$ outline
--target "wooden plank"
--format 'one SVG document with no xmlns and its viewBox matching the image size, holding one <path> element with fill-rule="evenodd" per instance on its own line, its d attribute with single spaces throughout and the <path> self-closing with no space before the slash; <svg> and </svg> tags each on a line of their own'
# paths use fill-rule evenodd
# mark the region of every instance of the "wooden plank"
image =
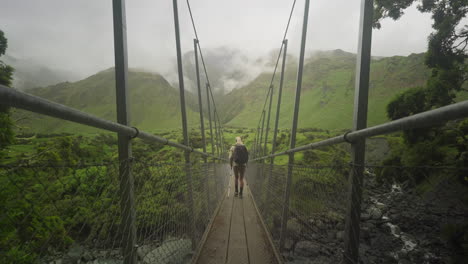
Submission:
<svg viewBox="0 0 468 264">
<path fill-rule="evenodd" d="M 281 263 L 276 256 L 266 232 L 257 211 L 252 197 L 249 188 L 245 186 L 243 198 L 233 197 L 234 191 L 234 185 L 231 181 L 230 197 L 226 197 L 223 202 L 218 214 L 213 221 L 213 226 L 208 234 L 206 242 L 201 251 L 200 256 L 196 263 L 205 264 L 220 264 L 227 263 L 246 264 L 250 263 L 255 264 L 269 264 L 273 263 L 277 264 Z"/>
<path fill-rule="evenodd" d="M 199 259 L 202 252 L 202 250 L 205 246 L 208 236 L 212 230 L 215 219 L 219 212 L 223 207 L 226 195 L 228 195 L 228 190 L 225 190 L 221 199 L 218 203 L 218 205 L 216 208 L 212 218 L 211 218 L 206 230 L 202 237 L 199 247 L 197 249 L 195 254 L 192 259 L 191 263 L 197 263 Z"/>
<path fill-rule="evenodd" d="M 244 211 L 245 227 L 246 231 L 248 248 L 250 263 L 261 264 L 265 264 L 278 263 L 274 255 L 273 249 L 272 249 L 267 236 L 254 207 L 252 198 L 249 187 L 244 190 L 249 198 L 244 200 Z"/>
<path fill-rule="evenodd" d="M 249 263 L 246 237 L 243 210 L 243 205 L 244 199 L 236 197 L 234 199 L 232 214 L 230 234 L 227 261 L 226 263 L 231 264 L 247 264 Z"/>
<path fill-rule="evenodd" d="M 275 246 L 272 238 L 262 218 L 259 210 L 254 199 L 252 197 L 251 201 L 256 213 L 257 213 L 258 219 L 261 225 L 263 231 L 266 236 L 268 243 L 268 244 L 271 248 L 273 253 L 276 260 L 276 261 L 272 263 L 282 264 L 284 263 L 282 258 L 278 250 Z"/>
<path fill-rule="evenodd" d="M 233 198 L 234 188 L 232 183 L 229 197 L 225 197 L 221 208 L 218 214 L 215 218 L 211 229 L 205 244 L 202 250 L 198 259 L 197 263 L 204 264 L 214 264 L 225 263 L 229 238 L 230 227 L 232 211 L 233 202 Z"/>
</svg>

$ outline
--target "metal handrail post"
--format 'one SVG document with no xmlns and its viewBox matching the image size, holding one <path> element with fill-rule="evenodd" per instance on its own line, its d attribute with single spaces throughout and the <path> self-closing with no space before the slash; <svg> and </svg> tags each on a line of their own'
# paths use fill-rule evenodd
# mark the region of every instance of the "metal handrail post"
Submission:
<svg viewBox="0 0 468 264">
<path fill-rule="evenodd" d="M 217 111 L 215 112 L 216 114 L 218 124 L 218 128 L 217 132 L 218 136 L 218 145 L 220 154 L 218 156 L 222 155 L 223 151 L 223 147 L 221 137 L 221 122 L 218 115 Z"/>
<path fill-rule="evenodd" d="M 361 0 L 361 7 L 359 41 L 356 68 L 355 95 L 354 106 L 353 131 L 364 129 L 367 125 L 368 97 L 371 54 L 373 11 L 373 0 Z M 344 263 L 358 263 L 359 257 L 359 242 L 361 201 L 365 155 L 365 138 L 356 141 L 351 144 L 351 152 L 352 166 L 349 179 L 348 204 L 345 226 L 344 241 Z"/>
<path fill-rule="evenodd" d="M 252 158 L 255 158 L 256 156 L 255 151 L 256 153 L 256 143 L 257 139 L 256 138 L 257 136 L 255 132 L 255 137 L 253 142 L 252 151 Z"/>
<path fill-rule="evenodd" d="M 218 117 L 220 129 L 219 129 L 221 145 L 222 154 L 221 157 L 225 157 L 226 152 L 226 148 L 225 144 L 224 137 L 223 127 L 221 123 L 221 120 L 219 120 L 219 117 Z"/>
<path fill-rule="evenodd" d="M 262 148 L 263 137 L 264 129 L 265 119 L 265 115 L 266 113 L 264 109 L 262 112 L 262 120 L 261 124 L 262 122 L 260 133 L 260 138 L 258 143 L 260 155 L 264 156 L 263 155 L 264 151 Z"/>
<path fill-rule="evenodd" d="M 213 157 L 215 152 L 215 147 L 213 133 L 213 129 L 211 112 L 210 93 L 210 87 L 209 83 L 206 83 L 205 88 L 206 86 L 207 105 L 208 115 L 209 121 L 210 135 L 211 151 Z M 215 176 L 216 174 L 215 159 L 212 159 L 213 172 Z M 216 185 L 215 190 L 215 194 L 217 198 L 218 196 L 218 191 L 217 176 L 216 178 L 215 185 Z"/>
<path fill-rule="evenodd" d="M 265 135 L 264 152 L 264 154 L 267 154 L 267 145 L 268 137 L 270 126 L 271 111 L 273 99 L 274 86 L 272 85 L 270 85 L 270 98 L 269 103 L 268 112 Z"/>
<path fill-rule="evenodd" d="M 214 156 L 215 151 L 214 150 L 214 144 L 213 131 L 212 122 L 211 111 L 211 107 L 209 91 L 210 88 L 208 83 L 206 83 L 207 104 L 208 111 L 209 125 L 210 130 L 211 150 L 212 155 Z"/>
<path fill-rule="evenodd" d="M 272 145 L 271 154 L 273 154 L 276 150 L 276 143 L 278 131 L 280 111 L 281 106 L 282 92 L 284 81 L 285 68 L 287 55 L 287 49 L 288 41 L 286 38 L 283 42 L 283 55 L 281 72 L 280 79 L 280 83 L 279 87 L 277 105 L 276 110 L 276 114 L 274 128 L 274 132 L 272 141 Z M 270 173 L 268 180 L 268 187 L 272 181 L 273 174 L 274 158 L 275 157 L 271 157 L 270 162 L 270 169 L 269 173 Z M 266 200 L 269 201 L 271 200 L 271 196 L 270 191 L 268 191 L 271 188 L 267 188 L 267 197 Z"/>
<path fill-rule="evenodd" d="M 174 21 L 176 42 L 177 60 L 178 72 L 179 86 L 180 104 L 181 108 L 182 124 L 184 144 L 187 146 L 189 145 L 189 138 L 188 131 L 187 118 L 185 104 L 185 90 L 184 85 L 183 70 L 180 39 L 179 21 L 178 16 L 178 11 L 177 0 L 173 0 Z M 195 220 L 194 211 L 193 190 L 192 167 L 191 169 L 190 152 L 188 151 L 184 151 L 185 163 L 185 169 L 187 182 L 188 194 L 188 208 L 191 216 L 190 235 L 191 239 L 192 249 L 195 249 L 196 245 L 195 232 Z"/>
<path fill-rule="evenodd" d="M 280 84 L 278 94 L 278 96 L 276 114 L 275 120 L 274 131 L 272 146 L 271 155 L 272 153 L 273 155 L 276 150 L 276 143 L 278 131 L 279 123 L 280 109 L 281 107 L 282 93 L 284 81 L 285 67 L 286 63 L 287 53 L 288 40 L 286 38 L 283 42 L 283 47 L 284 45 L 283 51 L 282 70 L 281 68 Z M 271 162 L 272 164 L 274 161 L 274 157 L 272 157 Z"/>
<path fill-rule="evenodd" d="M 200 122 L 200 128 L 202 140 L 202 144 L 203 152 L 207 153 L 206 152 L 206 142 L 203 111 L 202 99 L 202 95 L 200 81 L 199 63 L 198 58 L 198 40 L 194 38 L 194 46 L 195 66 L 197 83 L 198 99 L 199 106 Z M 209 212 L 210 210 L 210 196 L 208 170 L 207 161 L 207 157 L 203 157 L 205 173 L 205 185 L 207 189 L 206 192 L 207 204 L 207 208 Z"/>
<path fill-rule="evenodd" d="M 194 43 L 195 63 L 196 74 L 197 84 L 198 98 L 200 117 L 200 126 L 202 139 L 203 147 L 203 152 L 207 153 L 206 152 L 206 138 L 205 134 L 204 117 L 203 112 L 202 95 L 200 83 L 199 65 L 198 58 L 198 40 L 194 38 Z M 204 160 L 206 164 L 206 157 L 205 157 Z"/>
<path fill-rule="evenodd" d="M 297 77 L 297 83 L 295 101 L 290 143 L 290 149 L 295 149 L 297 124 L 298 120 L 300 97 L 302 85 L 303 70 L 305 51 L 305 47 L 307 31 L 308 18 L 309 10 L 309 6 L 310 0 L 306 0 L 305 3 L 303 23 L 301 44 L 299 61 Z M 289 156 L 288 166 L 287 181 L 285 188 L 285 193 L 283 205 L 282 219 L 279 245 L 280 243 L 280 250 L 284 248 L 285 238 L 287 235 L 287 225 L 289 212 L 290 192 L 292 182 L 292 178 L 294 159 L 294 153 L 290 153 Z"/>
<path fill-rule="evenodd" d="M 217 157 L 219 157 L 219 140 L 218 127 L 218 123 L 216 117 L 216 110 L 214 109 L 213 115 L 214 119 L 215 135 L 216 151 Z"/>
<path fill-rule="evenodd" d="M 255 158 L 259 156 L 258 153 L 258 143 L 260 131 L 260 127 L 258 123 L 257 128 L 257 130 L 255 134 L 255 142 L 254 149 L 255 147 L 254 156 Z"/>
<path fill-rule="evenodd" d="M 126 242 L 123 246 L 123 255 L 125 264 L 137 264 L 136 221 L 135 204 L 134 197 L 134 181 L 131 168 L 131 159 L 132 155 L 131 138 L 125 134 L 118 132 L 118 139 L 119 169 L 120 191 L 121 195 L 120 200 L 122 216 L 121 224 L 123 237 Z M 125 0 L 113 0 L 113 18 L 114 40 L 115 68 L 116 95 L 117 117 L 117 123 L 125 125 L 129 125 L 128 90 L 128 75 L 127 52 L 126 19 L 125 4 Z"/>
<path fill-rule="evenodd" d="M 264 127 L 265 121 L 265 119 L 266 113 L 264 109 L 262 112 L 262 123 L 260 135 L 260 140 L 258 144 L 260 153 L 263 157 L 264 149 L 262 148 L 263 136 Z M 262 178 L 264 170 L 263 172 L 264 167 L 263 166 L 264 162 L 263 160 L 259 162 L 261 162 L 261 166 L 257 166 L 260 168 L 261 168 L 259 174 L 258 172 L 258 176 L 260 174 Z"/>
</svg>

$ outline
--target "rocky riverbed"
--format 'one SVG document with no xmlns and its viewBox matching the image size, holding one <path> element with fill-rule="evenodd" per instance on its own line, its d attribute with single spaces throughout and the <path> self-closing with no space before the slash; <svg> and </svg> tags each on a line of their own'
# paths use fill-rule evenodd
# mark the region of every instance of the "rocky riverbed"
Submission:
<svg viewBox="0 0 468 264">
<path fill-rule="evenodd" d="M 149 243 L 138 247 L 137 252 L 138 263 L 145 264 L 186 264 L 190 263 L 192 255 L 191 242 L 189 239 L 184 239 L 170 238 L 161 243 Z M 58 253 L 54 256 L 50 256 L 43 259 L 42 263 L 55 264 L 123 264 L 123 258 L 120 249 L 106 250 L 100 250 L 86 247 L 78 244 L 75 244 L 70 247 L 67 253 Z"/>
<path fill-rule="evenodd" d="M 380 185 L 376 184 L 374 175 L 370 175 L 367 180 L 361 208 L 360 263 L 396 263 L 400 264 L 415 263 L 467 263 L 462 257 L 454 260 L 454 248 L 441 238 L 444 227 L 452 225 L 468 224 L 467 208 L 457 197 L 456 192 L 460 190 L 452 183 L 442 183 L 429 194 L 422 196 L 416 194 L 415 190 L 405 185 Z M 289 238 L 286 242 L 286 251 L 282 253 L 288 263 L 300 264 L 323 263 L 340 263 L 344 256 L 342 252 L 343 242 L 344 221 L 336 218 L 329 218 L 321 215 L 311 219 L 293 219 L 288 222 Z"/>
</svg>

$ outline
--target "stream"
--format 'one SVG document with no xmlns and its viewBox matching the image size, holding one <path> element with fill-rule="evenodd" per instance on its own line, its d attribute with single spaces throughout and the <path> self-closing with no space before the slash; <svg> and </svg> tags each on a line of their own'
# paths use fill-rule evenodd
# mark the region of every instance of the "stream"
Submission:
<svg viewBox="0 0 468 264">
<path fill-rule="evenodd" d="M 399 219 L 392 219 L 390 212 L 394 212 L 401 208 L 390 210 L 388 203 L 390 201 L 398 200 L 399 197 L 405 197 L 406 195 L 403 191 L 401 186 L 397 184 L 393 184 L 390 189 L 390 192 L 369 196 L 370 204 L 366 211 L 373 218 L 382 222 L 385 230 L 400 241 L 401 246 L 397 246 L 387 253 L 397 262 L 394 263 L 421 263 L 425 264 L 436 263 L 440 263 L 441 259 L 431 252 L 432 248 L 427 248 L 422 245 L 425 237 L 419 237 L 416 235 L 401 231 L 402 228 L 397 224 L 392 222 Z M 412 262 L 415 260 L 410 256 L 417 255 L 421 257 L 418 262 Z M 381 217 L 378 217 L 381 212 Z M 412 261 L 408 260 L 413 259 Z"/>
</svg>

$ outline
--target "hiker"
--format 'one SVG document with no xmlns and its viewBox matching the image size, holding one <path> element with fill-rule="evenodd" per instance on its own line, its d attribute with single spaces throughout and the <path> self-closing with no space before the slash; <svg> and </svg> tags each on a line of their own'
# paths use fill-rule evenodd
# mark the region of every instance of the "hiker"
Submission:
<svg viewBox="0 0 468 264">
<path fill-rule="evenodd" d="M 236 197 L 238 196 L 242 197 L 244 184 L 243 180 L 247 162 L 248 162 L 248 152 L 240 137 L 236 137 L 236 143 L 230 149 L 230 160 L 231 170 L 234 169 L 235 181 L 235 192 L 234 196 Z M 238 187 L 238 180 L 240 183 L 240 193 Z"/>
</svg>

